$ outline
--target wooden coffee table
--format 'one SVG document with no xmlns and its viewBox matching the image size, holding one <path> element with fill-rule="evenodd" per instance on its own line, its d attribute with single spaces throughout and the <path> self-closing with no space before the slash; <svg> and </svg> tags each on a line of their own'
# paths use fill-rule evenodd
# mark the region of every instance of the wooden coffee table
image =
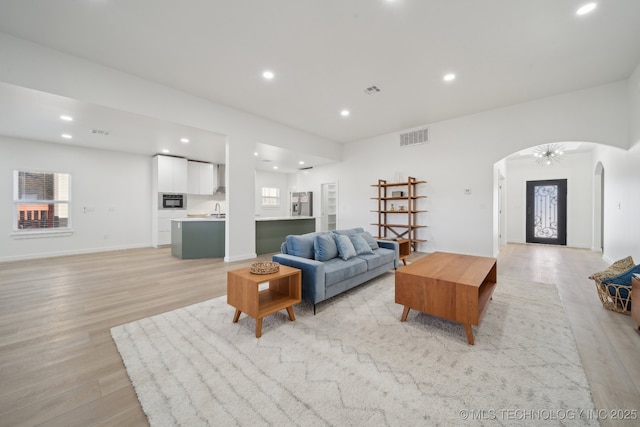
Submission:
<svg viewBox="0 0 640 427">
<path fill-rule="evenodd" d="M 227 303 L 236 308 L 233 323 L 237 322 L 242 312 L 256 319 L 256 324 L 255 337 L 260 339 L 262 331 L 262 322 L 264 317 L 286 308 L 290 321 L 295 321 L 293 305 L 301 301 L 301 270 L 291 267 L 280 265 L 278 272 L 264 275 L 250 273 L 249 267 L 228 271 L 227 278 Z M 261 290 L 259 284 L 268 283 L 268 288 Z"/>
<path fill-rule="evenodd" d="M 440 252 L 435 252 L 395 271 L 395 302 L 404 305 L 401 321 L 405 321 L 411 308 L 412 309 L 464 324 L 468 344 L 474 345 L 472 325 L 479 326 L 496 285 L 497 276 L 496 259 L 491 258 Z"/>
</svg>

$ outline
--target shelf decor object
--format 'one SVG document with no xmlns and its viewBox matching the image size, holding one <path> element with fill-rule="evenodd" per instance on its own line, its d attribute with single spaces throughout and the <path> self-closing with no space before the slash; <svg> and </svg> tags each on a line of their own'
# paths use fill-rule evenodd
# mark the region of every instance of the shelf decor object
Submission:
<svg viewBox="0 0 640 427">
<path fill-rule="evenodd" d="M 426 181 L 420 181 L 413 177 L 408 177 L 407 181 L 390 183 L 380 178 L 377 183 L 371 186 L 377 188 L 377 197 L 371 198 L 377 201 L 377 210 L 372 210 L 378 214 L 377 222 L 371 225 L 378 226 L 377 237 L 381 239 L 398 240 L 401 244 L 401 252 L 400 257 L 406 265 L 405 259 L 411 250 L 416 251 L 417 243 L 426 242 L 426 240 L 417 238 L 417 230 L 427 226 L 418 224 L 418 214 L 426 211 L 418 208 L 418 200 L 427 196 L 417 194 L 417 185 L 426 183 Z"/>
<path fill-rule="evenodd" d="M 250 269 L 250 273 L 254 274 L 258 274 L 262 275 L 271 274 L 278 272 L 280 267 L 279 263 L 275 262 L 259 262 L 251 264 Z"/>
</svg>

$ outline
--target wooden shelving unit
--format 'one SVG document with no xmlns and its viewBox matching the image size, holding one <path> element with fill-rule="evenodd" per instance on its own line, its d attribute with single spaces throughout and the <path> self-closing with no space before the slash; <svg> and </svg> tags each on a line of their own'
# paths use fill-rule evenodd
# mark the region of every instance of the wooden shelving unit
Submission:
<svg viewBox="0 0 640 427">
<path fill-rule="evenodd" d="M 410 176 L 406 182 L 391 183 L 379 178 L 378 183 L 371 186 L 377 188 L 377 196 L 371 199 L 377 201 L 377 210 L 371 210 L 378 213 L 378 222 L 371 225 L 378 226 L 378 238 L 382 239 L 407 240 L 409 248 L 415 251 L 417 244 L 427 240 L 416 238 L 417 230 L 427 226 L 417 224 L 417 214 L 427 210 L 418 209 L 417 201 L 427 196 L 417 194 L 417 185 L 426 183 L 426 181 L 420 181 Z M 402 192 L 394 195 L 394 192 Z M 404 254 L 404 258 L 409 254 Z"/>
</svg>

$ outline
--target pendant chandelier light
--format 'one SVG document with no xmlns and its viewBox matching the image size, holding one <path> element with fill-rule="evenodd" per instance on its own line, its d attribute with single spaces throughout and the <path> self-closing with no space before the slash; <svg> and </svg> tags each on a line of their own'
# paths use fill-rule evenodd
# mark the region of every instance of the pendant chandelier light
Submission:
<svg viewBox="0 0 640 427">
<path fill-rule="evenodd" d="M 535 159 L 538 164 L 543 166 L 547 165 L 551 165 L 558 162 L 562 160 L 564 152 L 563 153 L 563 148 L 561 145 L 553 144 L 548 144 L 548 145 L 536 147 L 534 150 L 534 155 Z"/>
</svg>

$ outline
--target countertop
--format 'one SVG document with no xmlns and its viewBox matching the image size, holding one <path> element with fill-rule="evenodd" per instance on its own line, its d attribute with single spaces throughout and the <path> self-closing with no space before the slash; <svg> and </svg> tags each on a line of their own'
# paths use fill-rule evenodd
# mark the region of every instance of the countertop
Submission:
<svg viewBox="0 0 640 427">
<path fill-rule="evenodd" d="M 257 221 L 271 221 L 292 220 L 312 219 L 316 218 L 312 216 L 297 216 L 275 217 L 264 217 L 258 216 L 254 219 Z"/>
<path fill-rule="evenodd" d="M 171 219 L 171 221 L 182 222 L 194 222 L 213 221 L 225 221 L 226 218 L 222 217 L 219 218 L 215 216 L 205 216 L 203 217 L 191 217 L 175 218 Z"/>
<path fill-rule="evenodd" d="M 174 218 L 170 221 L 183 222 L 187 222 L 210 221 L 225 221 L 226 217 L 221 217 L 219 218 L 215 216 L 192 217 Z M 292 220 L 315 219 L 315 217 L 311 216 L 305 216 L 267 217 L 263 217 L 259 216 L 255 217 L 255 221 L 273 221 Z"/>
</svg>

